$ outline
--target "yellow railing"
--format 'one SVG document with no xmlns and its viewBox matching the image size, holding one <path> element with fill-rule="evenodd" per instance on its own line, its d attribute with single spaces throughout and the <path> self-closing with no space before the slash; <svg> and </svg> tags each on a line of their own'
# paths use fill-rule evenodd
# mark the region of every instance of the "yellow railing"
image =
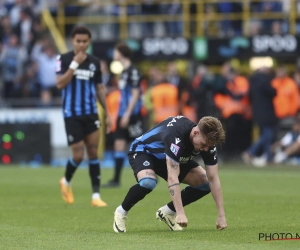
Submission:
<svg viewBox="0 0 300 250">
<path fill-rule="evenodd" d="M 61 33 L 57 28 L 57 26 L 56 26 L 52 16 L 51 15 L 48 9 L 44 9 L 41 14 L 42 16 L 43 23 L 47 26 L 52 37 L 54 42 L 55 42 L 58 49 L 60 53 L 64 53 L 67 52 L 67 49 L 64 37 Z"/>
<path fill-rule="evenodd" d="M 127 5 L 141 5 L 141 1 L 123 1 L 119 4 L 120 10 L 120 16 L 101 16 L 100 13 L 96 15 L 80 16 L 66 16 L 63 8 L 69 4 L 62 4 L 58 7 L 56 21 L 59 29 L 62 35 L 65 36 L 65 26 L 69 24 L 77 24 L 80 19 L 80 23 L 91 24 L 112 23 L 120 25 L 120 38 L 124 39 L 128 38 L 128 24 L 132 23 L 153 22 L 163 22 L 180 21 L 183 25 L 183 35 L 187 38 L 197 35 L 198 36 L 205 35 L 204 22 L 216 22 L 226 20 L 241 20 L 242 24 L 242 35 L 249 36 L 249 23 L 251 19 L 261 20 L 274 19 L 279 19 L 289 21 L 289 30 L 291 34 L 295 34 L 296 28 L 296 19 L 300 17 L 300 16 L 297 12 L 296 0 L 290 0 L 290 9 L 288 13 L 282 12 L 270 12 L 266 13 L 258 12 L 250 12 L 250 3 L 261 2 L 261 0 L 223 0 L 223 2 L 236 3 L 242 3 L 242 11 L 239 13 L 225 13 L 227 14 L 216 13 L 213 15 L 206 13 L 205 8 L 207 4 L 216 6 L 220 1 L 216 0 L 182 0 L 178 2 L 181 4 L 182 14 L 172 15 L 156 14 L 158 15 L 127 15 Z M 192 3 L 196 5 L 197 14 L 190 14 L 190 7 Z M 79 6 L 83 8 L 89 6 L 86 4 L 73 3 L 70 2 L 69 6 Z M 153 1 L 162 4 L 172 3 L 172 0 L 167 0 L 163 1 Z M 115 1 L 108 2 L 101 1 L 102 5 L 114 4 Z M 196 26 L 195 30 L 191 30 L 191 22 L 194 22 Z M 265 2 L 275 2 L 272 0 L 264 0 Z M 276 2 L 283 2 L 280 0 L 276 0 Z M 92 4 L 96 4 L 94 0 Z"/>
</svg>

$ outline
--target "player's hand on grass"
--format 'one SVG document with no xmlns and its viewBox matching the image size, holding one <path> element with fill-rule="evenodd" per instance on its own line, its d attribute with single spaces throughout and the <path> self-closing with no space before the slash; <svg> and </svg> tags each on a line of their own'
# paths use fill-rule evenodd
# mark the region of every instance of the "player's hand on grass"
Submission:
<svg viewBox="0 0 300 250">
<path fill-rule="evenodd" d="M 188 220 L 186 216 L 184 215 L 186 214 L 177 214 L 176 217 L 175 222 L 176 220 L 176 223 L 180 225 L 182 227 L 187 227 L 188 223 Z"/>
<path fill-rule="evenodd" d="M 87 58 L 87 54 L 85 52 L 81 51 L 80 51 L 74 56 L 73 60 L 77 62 L 79 64 L 80 64 Z"/>
<path fill-rule="evenodd" d="M 225 216 L 219 216 L 217 219 L 216 223 L 216 227 L 218 230 L 222 230 L 228 227 L 227 226 L 227 225 Z"/>
<path fill-rule="evenodd" d="M 112 127 L 112 123 L 111 119 L 109 115 L 107 115 L 105 120 L 106 126 L 106 132 L 107 134 L 111 132 Z"/>
</svg>

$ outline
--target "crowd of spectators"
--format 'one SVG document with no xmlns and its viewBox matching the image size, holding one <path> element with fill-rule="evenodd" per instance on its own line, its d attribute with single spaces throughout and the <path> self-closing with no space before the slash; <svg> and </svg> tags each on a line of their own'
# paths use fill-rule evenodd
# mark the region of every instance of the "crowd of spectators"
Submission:
<svg viewBox="0 0 300 250">
<path fill-rule="evenodd" d="M 47 31 L 43 28 L 41 23 L 40 6 L 38 1 L 28 0 L 16 0 L 12 1 L 7 1 L 0 7 L 1 11 L 0 28 L 0 48 L 1 86 L 2 93 L 1 97 L 6 101 L 19 99 L 19 102 L 14 102 L 18 105 L 22 105 L 23 99 L 18 97 L 25 97 L 34 98 L 34 103 L 28 103 L 28 105 L 36 106 L 51 105 L 55 97 L 61 96 L 55 88 L 56 83 L 55 68 L 57 51 Z"/>
<path fill-rule="evenodd" d="M 266 34 L 282 34 L 289 33 L 290 23 L 291 0 L 262 1 L 234 1 L 232 2 L 211 0 L 205 2 L 201 8 L 204 14 L 198 12 L 198 7 L 196 1 L 191 1 L 187 9 L 190 25 L 185 25 L 185 29 L 189 29 L 189 33 L 193 35 L 197 33 L 197 25 L 201 25 L 201 28 L 207 36 L 219 37 L 241 35 L 245 27 L 247 31 L 247 35 Z M 80 11 L 79 6 L 76 13 L 73 6 L 72 12 L 69 8 L 70 15 L 75 13 L 82 15 L 99 15 L 107 18 L 104 24 L 100 24 L 96 29 L 100 32 L 99 37 L 106 39 L 119 38 L 120 32 L 120 27 L 111 20 L 110 17 L 118 17 L 122 15 L 127 15 L 129 21 L 128 30 L 129 37 L 136 38 L 147 36 L 161 36 L 168 35 L 170 36 L 183 35 L 184 18 L 183 16 L 186 12 L 183 2 L 176 0 L 171 0 L 168 2 L 162 3 L 156 0 L 141 0 L 138 2 L 127 0 L 120 0 L 112 2 L 108 1 L 97 2 L 88 0 L 80 0 L 88 7 Z M 249 3 L 249 19 L 246 24 L 243 21 L 243 12 Z M 149 21 L 141 22 L 134 21 L 134 16 L 144 16 L 150 18 Z M 296 23 L 296 32 L 300 34 L 300 22 L 297 18 Z M 296 0 L 296 13 L 300 13 L 300 1 Z M 201 20 L 205 20 L 200 24 L 196 22 L 198 15 L 202 15 Z M 240 16 L 234 19 L 230 15 Z M 123 4 L 127 1 L 126 8 Z"/>
</svg>

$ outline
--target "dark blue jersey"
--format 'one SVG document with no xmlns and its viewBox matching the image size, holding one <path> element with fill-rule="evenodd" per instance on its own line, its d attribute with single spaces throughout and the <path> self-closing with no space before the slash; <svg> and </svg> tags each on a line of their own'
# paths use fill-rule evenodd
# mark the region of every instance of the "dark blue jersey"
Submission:
<svg viewBox="0 0 300 250">
<path fill-rule="evenodd" d="M 79 65 L 79 67 L 74 71 L 74 75 L 71 80 L 68 84 L 62 91 L 63 111 L 64 117 L 70 117 L 88 115 L 93 114 L 97 114 L 96 95 L 96 85 L 101 84 L 102 80 L 101 72 L 100 70 L 99 59 L 91 55 L 88 55 L 85 61 Z M 68 69 L 72 61 L 74 56 L 74 52 L 72 51 L 65 54 L 59 55 L 57 58 L 57 67 L 56 71 L 58 75 L 64 74 Z"/>
<path fill-rule="evenodd" d="M 139 72 L 135 67 L 131 65 L 129 68 L 123 71 L 118 82 L 118 86 L 121 92 L 121 97 L 118 116 L 122 117 L 126 111 L 127 108 L 132 97 L 132 89 L 136 88 L 140 90 L 141 86 L 140 85 L 141 81 L 141 77 Z M 141 97 L 140 97 L 135 106 L 133 110 L 131 115 L 137 115 L 141 112 L 142 102 Z"/>
<path fill-rule="evenodd" d="M 160 160 L 166 161 L 166 155 L 181 164 L 185 164 L 199 154 L 199 152 L 195 152 L 194 147 L 190 139 L 190 135 L 191 131 L 197 124 L 191 121 L 187 118 L 183 116 L 179 116 L 175 117 L 170 117 L 155 126 L 150 130 L 138 138 L 131 144 L 130 148 L 129 153 L 142 152 L 152 155 Z M 217 164 L 217 151 L 215 146 L 210 147 L 208 151 L 200 151 L 203 160 L 206 165 L 213 165 Z"/>
</svg>

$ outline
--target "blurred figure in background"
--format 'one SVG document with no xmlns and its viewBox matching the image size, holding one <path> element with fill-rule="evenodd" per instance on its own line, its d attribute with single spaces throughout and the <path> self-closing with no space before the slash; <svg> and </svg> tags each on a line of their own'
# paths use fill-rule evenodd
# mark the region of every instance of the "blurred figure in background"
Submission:
<svg viewBox="0 0 300 250">
<path fill-rule="evenodd" d="M 159 4 L 154 0 L 142 0 L 141 7 L 141 14 L 144 15 L 151 15 L 152 17 L 158 14 L 159 14 Z M 147 37 L 151 37 L 154 36 L 155 32 L 154 28 L 155 26 L 155 22 L 151 21 L 153 22 L 147 22 L 143 23 L 143 36 Z"/>
<path fill-rule="evenodd" d="M 33 22 L 32 15 L 31 11 L 29 7 L 25 8 L 23 8 L 20 12 L 20 20 L 15 28 L 16 33 L 18 36 L 22 45 L 26 48 L 27 51 L 29 51 L 31 43 L 32 43 L 33 35 L 32 31 L 33 26 Z"/>
<path fill-rule="evenodd" d="M 0 62 L 2 70 L 3 90 L 3 98 L 11 98 L 20 96 L 21 86 L 21 79 L 23 75 L 25 63 L 27 59 L 27 55 L 26 51 L 19 43 L 17 35 L 13 34 L 9 36 L 9 44 L 3 48 L 2 52 L 0 56 Z"/>
<path fill-rule="evenodd" d="M 159 69 L 156 69 L 156 72 L 154 76 L 154 81 L 155 79 L 154 85 L 147 90 L 144 100 L 145 106 L 150 113 L 151 119 L 149 126 L 149 128 L 161 122 L 165 119 L 170 116 L 176 116 L 179 114 L 178 101 L 178 91 L 177 87 L 167 82 L 164 78 L 163 72 Z"/>
<path fill-rule="evenodd" d="M 295 81 L 291 78 L 287 76 L 286 68 L 284 66 L 280 66 L 277 70 L 276 73 L 276 77 L 272 80 L 271 85 L 272 83 L 272 87 L 276 89 L 277 94 L 273 101 L 274 102 L 275 112 L 277 118 L 282 119 L 289 117 L 294 117 L 296 114 L 298 110 L 298 106 L 299 100 L 300 99 L 298 87 Z"/>
<path fill-rule="evenodd" d="M 254 143 L 241 155 L 244 162 L 248 164 L 252 164 L 256 166 L 265 166 L 267 163 L 272 161 L 271 146 L 275 136 L 277 123 L 277 118 L 275 114 L 275 108 L 274 110 L 273 100 L 276 95 L 276 90 L 271 85 L 271 81 L 270 70 L 265 67 L 261 67 L 251 76 L 250 81 L 249 97 L 252 107 L 253 120 L 259 127 L 260 135 L 256 142 Z M 258 152 L 262 152 L 262 158 L 255 158 L 260 153 Z"/>
<path fill-rule="evenodd" d="M 213 90 L 214 76 L 210 73 L 205 65 L 200 65 L 197 67 L 196 74 L 192 81 L 191 92 L 191 96 L 196 108 L 197 120 L 199 120 L 203 117 L 208 115 L 212 115 L 212 112 L 211 107 L 214 106 L 212 94 Z"/>
<path fill-rule="evenodd" d="M 3 45 L 8 45 L 9 43 L 9 36 L 13 34 L 13 30 L 11 25 L 10 20 L 8 16 L 5 16 L 1 18 L 0 29 L 0 52 Z"/>
<path fill-rule="evenodd" d="M 215 94 L 214 99 L 217 108 L 221 111 L 222 117 L 225 122 L 226 134 L 227 138 L 226 142 L 224 146 L 224 150 L 226 157 L 232 158 L 239 155 L 250 145 L 251 141 L 251 112 L 249 100 L 248 96 L 249 86 L 248 80 L 244 77 L 239 75 L 232 67 L 227 68 L 229 69 L 224 69 L 226 79 L 226 83 L 223 88 L 220 92 Z"/>
<path fill-rule="evenodd" d="M 275 142 L 272 146 L 272 153 L 275 154 L 274 158 L 274 162 L 277 163 L 281 163 L 286 161 L 291 162 L 295 161 L 294 162 L 298 163 L 297 157 L 298 159 L 300 155 L 300 117 L 299 115 L 294 118 L 294 121 L 291 130 L 283 136 L 280 140 Z"/>
<path fill-rule="evenodd" d="M 167 82 L 177 87 L 178 91 L 178 101 L 180 101 L 183 93 L 186 89 L 187 84 L 188 85 L 186 81 L 179 73 L 175 61 L 168 62 L 166 75 L 165 77 Z M 179 114 L 183 114 L 182 107 L 181 108 L 179 111 Z"/>
<path fill-rule="evenodd" d="M 173 0 L 171 4 L 162 4 L 162 10 L 163 14 L 165 14 L 169 16 L 182 14 L 182 8 L 181 4 L 179 0 Z M 180 20 L 181 21 L 175 20 L 177 21 L 172 21 L 166 22 L 167 32 L 168 35 L 171 36 L 178 36 L 182 35 L 183 26 L 182 25 L 182 21 Z"/>
<path fill-rule="evenodd" d="M 142 106 L 141 91 L 141 76 L 137 68 L 131 63 L 132 52 L 128 45 L 120 43 L 115 46 L 114 53 L 114 60 L 119 61 L 123 67 L 123 71 L 118 82 L 118 86 L 121 93 L 117 123 L 117 126 L 115 134 L 114 149 L 114 156 L 115 160 L 114 175 L 113 179 L 102 187 L 120 187 L 120 181 L 121 173 L 125 159 L 127 159 L 126 147 L 127 143 L 142 135 L 142 123 L 141 110 Z"/>
<path fill-rule="evenodd" d="M 38 69 L 37 67 L 38 80 L 41 87 L 41 105 L 44 106 L 51 106 L 55 104 L 54 99 L 60 97 L 60 91 L 57 89 L 56 84 L 56 72 L 55 74 L 56 66 L 56 52 L 53 46 L 51 45 L 47 45 L 49 46 L 44 47 L 43 51 L 39 56 L 36 61 L 37 65 Z"/>
<path fill-rule="evenodd" d="M 102 74 L 102 84 L 105 86 L 106 92 L 107 95 L 113 91 L 118 89 L 117 84 L 117 82 L 115 77 L 111 72 L 109 69 L 107 61 L 103 60 L 100 60 L 100 67 Z"/>
</svg>

